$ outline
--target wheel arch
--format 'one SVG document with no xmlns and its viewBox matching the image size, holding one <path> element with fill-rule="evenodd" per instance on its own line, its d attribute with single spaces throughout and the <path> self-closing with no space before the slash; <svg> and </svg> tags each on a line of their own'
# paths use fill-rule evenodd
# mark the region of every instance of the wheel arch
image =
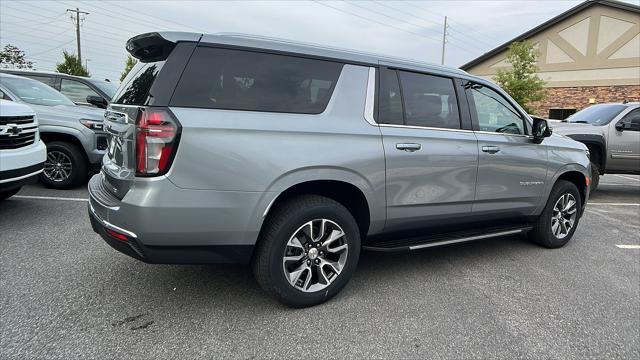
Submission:
<svg viewBox="0 0 640 360">
<path fill-rule="evenodd" d="M 63 131 L 50 131 L 46 128 L 40 130 L 40 137 L 45 144 L 56 141 L 67 142 L 73 144 L 77 146 L 83 150 L 83 157 L 88 160 L 85 147 L 78 137 L 75 129 L 70 129 Z"/>
<path fill-rule="evenodd" d="M 598 167 L 601 174 L 604 173 L 607 158 L 606 153 L 606 143 L 605 139 L 602 135 L 590 134 L 573 134 L 567 136 L 574 140 L 582 143 L 588 147 L 591 157 L 591 161 L 595 163 Z"/>
<path fill-rule="evenodd" d="M 590 176 L 588 168 L 580 164 L 574 163 L 567 164 L 556 171 L 546 184 L 545 190 L 543 196 L 544 201 L 540 201 L 540 204 L 534 214 L 540 214 L 546 205 L 552 190 L 556 183 L 560 180 L 566 180 L 575 184 L 580 194 L 583 206 L 588 197 L 588 191 L 586 178 Z"/>
<path fill-rule="evenodd" d="M 360 188 L 353 184 L 342 180 L 324 179 L 317 179 L 300 182 L 290 186 L 273 198 L 263 213 L 265 220 L 272 212 L 272 210 L 289 199 L 301 195 L 310 194 L 324 196 L 333 200 L 341 204 L 350 211 L 357 223 L 363 240 L 370 231 L 371 223 L 371 206 L 365 194 Z"/>
</svg>

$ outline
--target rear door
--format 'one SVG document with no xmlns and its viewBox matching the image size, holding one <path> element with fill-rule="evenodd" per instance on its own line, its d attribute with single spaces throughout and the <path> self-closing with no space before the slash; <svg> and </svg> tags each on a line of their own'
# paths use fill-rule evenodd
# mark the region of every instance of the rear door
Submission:
<svg viewBox="0 0 640 360">
<path fill-rule="evenodd" d="M 470 213 L 475 193 L 478 153 L 476 137 L 464 120 L 468 120 L 468 111 L 460 111 L 456 89 L 459 83 L 451 78 L 427 74 L 399 71 L 383 68 L 379 76 L 378 121 L 382 133 L 386 160 L 387 231 L 430 226 L 444 218 L 457 218 L 464 222 L 464 216 Z"/>
<path fill-rule="evenodd" d="M 132 186 L 136 173 L 136 150 L 135 146 L 136 122 L 141 112 L 150 107 L 167 107 L 171 96 L 184 67 L 196 44 L 191 42 L 183 42 L 176 45 L 159 38 L 156 44 L 154 38 L 144 45 L 151 46 L 156 45 L 155 51 L 161 52 L 166 55 L 156 57 L 151 61 L 140 60 L 130 72 L 114 96 L 105 113 L 104 129 L 108 137 L 108 147 L 103 162 L 102 170 L 105 187 L 121 200 Z M 168 48 L 161 51 L 156 49 L 163 46 Z"/>
<path fill-rule="evenodd" d="M 525 116 L 501 92 L 486 85 L 469 82 L 465 86 L 474 127 L 478 141 L 479 162 L 475 202 L 473 208 L 473 213 L 508 213 L 517 216 L 530 214 L 538 205 L 543 192 L 547 169 L 547 147 L 533 142 Z"/>
</svg>

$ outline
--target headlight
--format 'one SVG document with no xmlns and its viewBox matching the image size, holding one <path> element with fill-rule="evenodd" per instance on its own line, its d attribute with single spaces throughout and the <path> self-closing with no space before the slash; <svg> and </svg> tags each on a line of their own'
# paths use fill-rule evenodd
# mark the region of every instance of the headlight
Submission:
<svg viewBox="0 0 640 360">
<path fill-rule="evenodd" d="M 102 121 L 98 121 L 85 119 L 79 119 L 80 123 L 89 129 L 94 130 L 102 130 L 103 128 L 103 123 Z"/>
</svg>

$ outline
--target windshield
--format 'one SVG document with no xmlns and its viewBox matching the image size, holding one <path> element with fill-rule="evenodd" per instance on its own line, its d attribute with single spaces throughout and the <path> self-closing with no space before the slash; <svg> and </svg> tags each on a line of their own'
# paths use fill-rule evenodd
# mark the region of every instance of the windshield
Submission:
<svg viewBox="0 0 640 360">
<path fill-rule="evenodd" d="M 625 105 L 617 104 L 602 104 L 598 105 L 594 105 L 588 108 L 579 111 L 567 118 L 567 122 L 574 123 L 586 123 L 594 125 L 603 125 L 607 124 L 615 117 L 623 111 L 626 107 Z"/>
<path fill-rule="evenodd" d="M 24 101 L 30 104 L 50 106 L 61 105 L 75 105 L 70 99 L 49 86 L 39 81 L 25 78 L 2 77 L 0 80 L 10 91 Z"/>
<path fill-rule="evenodd" d="M 111 99 L 114 95 L 117 89 L 117 85 L 113 83 L 106 81 L 95 80 L 91 80 L 89 81 L 95 85 Z"/>
</svg>

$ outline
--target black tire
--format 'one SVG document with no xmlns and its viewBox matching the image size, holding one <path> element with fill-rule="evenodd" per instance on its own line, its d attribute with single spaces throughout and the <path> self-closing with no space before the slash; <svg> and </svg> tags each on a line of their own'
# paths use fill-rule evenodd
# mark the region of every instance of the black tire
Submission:
<svg viewBox="0 0 640 360">
<path fill-rule="evenodd" d="M 1 191 L 0 194 L 0 201 L 5 200 L 18 193 L 21 189 L 21 187 L 19 187 L 17 188 L 5 191 Z"/>
<path fill-rule="evenodd" d="M 47 148 L 47 160 L 45 163 L 45 170 L 39 177 L 41 183 L 50 188 L 59 189 L 67 189 L 75 187 L 85 182 L 88 176 L 88 166 L 86 157 L 83 150 L 76 145 L 68 142 L 55 141 L 46 144 Z M 70 160 L 71 166 L 68 176 L 66 176 L 62 179 L 55 179 L 46 175 L 50 162 L 50 156 L 54 154 L 63 154 Z"/>
<path fill-rule="evenodd" d="M 554 186 L 552 190 L 547 203 L 542 213 L 537 220 L 532 231 L 529 235 L 530 240 L 542 246 L 549 248 L 558 248 L 563 246 L 570 241 L 579 223 L 582 201 L 576 185 L 568 181 L 563 180 L 559 180 Z M 561 238 L 555 235 L 552 230 L 552 218 L 554 214 L 554 208 L 559 199 L 569 193 L 575 201 L 576 216 L 573 225 L 565 236 Z"/>
<path fill-rule="evenodd" d="M 360 235 L 357 223 L 349 211 L 341 204 L 331 199 L 315 195 L 303 195 L 288 200 L 275 208 L 263 226 L 252 262 L 254 276 L 262 288 L 287 306 L 299 308 L 320 304 L 330 299 L 343 289 L 353 274 L 357 266 L 360 252 Z M 341 272 L 323 289 L 313 292 L 305 292 L 295 287 L 287 280 L 283 266 L 283 260 L 289 239 L 307 223 L 317 219 L 328 219 L 342 228 L 344 235 L 342 242 L 347 244 L 347 253 L 345 262 Z"/>
<path fill-rule="evenodd" d="M 595 192 L 599 184 L 600 172 L 598 165 L 592 162 L 591 163 L 591 179 L 589 188 L 590 192 L 591 193 Z"/>
</svg>

